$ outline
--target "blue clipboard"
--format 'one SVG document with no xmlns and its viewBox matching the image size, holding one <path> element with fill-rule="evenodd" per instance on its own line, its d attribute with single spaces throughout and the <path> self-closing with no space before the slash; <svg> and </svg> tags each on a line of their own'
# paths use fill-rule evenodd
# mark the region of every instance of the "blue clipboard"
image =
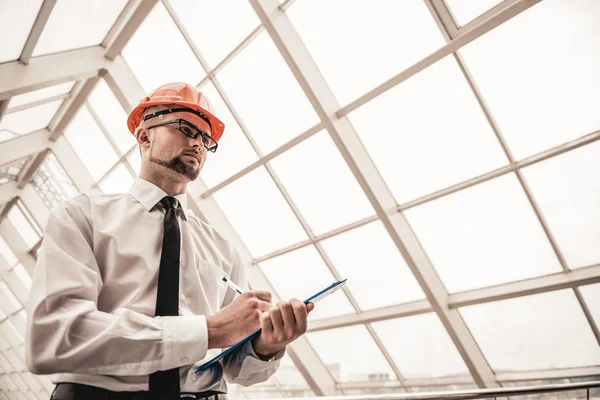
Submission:
<svg viewBox="0 0 600 400">
<path fill-rule="evenodd" d="M 232 346 L 197 368 L 194 372 L 197 374 L 207 369 L 222 358 L 234 352 L 260 333 L 262 329 L 258 329 Z M 335 292 L 341 288 L 348 279 L 344 279 L 334 283 L 304 300 L 304 305 L 310 302 L 315 303 Z"/>
</svg>

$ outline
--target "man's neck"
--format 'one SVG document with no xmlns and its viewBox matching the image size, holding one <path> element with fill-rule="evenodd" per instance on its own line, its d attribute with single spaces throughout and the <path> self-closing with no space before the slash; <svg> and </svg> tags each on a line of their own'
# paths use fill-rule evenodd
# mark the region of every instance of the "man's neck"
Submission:
<svg viewBox="0 0 600 400">
<path fill-rule="evenodd" d="M 140 178 L 152 183 L 157 186 L 161 188 L 166 194 L 170 196 L 174 196 L 185 193 L 187 188 L 187 182 L 181 182 L 173 180 L 172 177 L 165 176 L 157 171 L 152 172 L 145 170 L 141 170 L 139 176 Z"/>
</svg>

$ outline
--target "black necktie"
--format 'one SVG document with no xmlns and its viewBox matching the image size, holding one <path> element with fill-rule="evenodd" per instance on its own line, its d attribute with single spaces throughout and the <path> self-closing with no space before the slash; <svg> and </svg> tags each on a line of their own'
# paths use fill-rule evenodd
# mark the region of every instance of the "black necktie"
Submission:
<svg viewBox="0 0 600 400">
<path fill-rule="evenodd" d="M 179 202 L 173 197 L 166 196 L 160 202 L 166 211 L 163 224 L 164 228 L 162 250 L 159 269 L 156 310 L 155 316 L 178 316 L 180 244 L 180 230 L 176 212 Z M 179 368 L 173 369 L 152 373 L 149 378 L 149 389 L 152 399 L 168 400 L 180 398 L 180 391 Z"/>
</svg>

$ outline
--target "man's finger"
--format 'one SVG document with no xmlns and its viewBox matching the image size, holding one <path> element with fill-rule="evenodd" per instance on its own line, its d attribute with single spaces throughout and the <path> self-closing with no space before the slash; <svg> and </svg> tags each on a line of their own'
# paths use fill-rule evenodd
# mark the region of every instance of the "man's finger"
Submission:
<svg viewBox="0 0 600 400">
<path fill-rule="evenodd" d="M 309 313 L 314 309 L 315 305 L 314 303 L 310 302 L 306 304 L 307 308 L 307 312 L 309 312 Z"/>
<path fill-rule="evenodd" d="M 261 300 L 271 303 L 272 299 L 272 297 L 271 293 L 267 291 L 257 290 L 258 291 L 253 291 L 254 295 Z"/>
<path fill-rule="evenodd" d="M 260 322 L 263 334 L 269 335 L 273 334 L 274 330 L 274 326 L 273 326 L 271 317 L 269 312 L 263 312 L 261 315 Z"/>
<path fill-rule="evenodd" d="M 292 339 L 295 333 L 295 326 L 296 324 L 294 314 L 292 307 L 289 302 L 280 302 L 276 305 L 281 311 L 283 322 L 283 331 L 286 339 L 288 340 Z"/>
<path fill-rule="evenodd" d="M 294 315 L 296 323 L 295 330 L 297 334 L 301 334 L 305 333 L 307 326 L 307 309 L 303 302 L 297 299 L 291 299 L 290 302 Z"/>
<path fill-rule="evenodd" d="M 284 324 L 281 313 L 279 308 L 277 307 L 272 306 L 269 311 L 270 318 L 273 325 L 273 330 L 275 334 L 282 332 Z"/>
</svg>

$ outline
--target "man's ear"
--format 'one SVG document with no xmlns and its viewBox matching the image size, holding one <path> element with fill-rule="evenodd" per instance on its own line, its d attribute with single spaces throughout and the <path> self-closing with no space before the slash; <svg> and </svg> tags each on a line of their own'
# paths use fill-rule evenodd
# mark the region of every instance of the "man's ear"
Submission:
<svg viewBox="0 0 600 400">
<path fill-rule="evenodd" d="M 149 144 L 150 142 L 149 132 L 145 128 L 141 127 L 138 126 L 135 131 L 134 134 L 137 141 L 140 146 L 144 146 Z"/>
</svg>

